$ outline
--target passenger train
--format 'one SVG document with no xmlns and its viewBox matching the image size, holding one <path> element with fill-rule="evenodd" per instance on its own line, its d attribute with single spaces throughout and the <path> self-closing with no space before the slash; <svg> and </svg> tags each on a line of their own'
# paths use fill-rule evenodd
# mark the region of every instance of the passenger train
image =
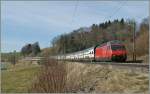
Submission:
<svg viewBox="0 0 150 94">
<path fill-rule="evenodd" d="M 61 55 L 54 56 L 55 59 L 60 60 L 65 60 L 80 61 L 78 60 L 83 61 L 87 60 L 92 61 L 119 61 L 123 62 L 126 61 L 127 57 L 127 52 L 125 47 L 123 43 L 117 40 L 113 40 L 115 41 L 110 41 L 102 44 L 100 45 L 95 46 L 84 50 L 72 53 L 65 54 Z"/>
</svg>

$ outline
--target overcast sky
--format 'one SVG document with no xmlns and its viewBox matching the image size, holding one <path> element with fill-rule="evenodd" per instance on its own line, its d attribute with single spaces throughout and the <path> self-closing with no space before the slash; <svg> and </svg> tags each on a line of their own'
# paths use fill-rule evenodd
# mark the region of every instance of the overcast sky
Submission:
<svg viewBox="0 0 150 94">
<path fill-rule="evenodd" d="M 138 22 L 141 22 L 142 19 L 148 17 L 149 15 L 149 2 L 147 1 L 93 1 L 82 1 L 77 1 L 25 1 L 3 1 L 1 4 L 1 36 L 2 52 L 9 52 L 15 50 L 20 51 L 21 47 L 25 45 L 27 43 L 33 43 L 37 41 L 38 41 L 41 47 L 42 48 L 49 47 L 51 43 L 51 41 L 54 37 L 65 33 L 70 32 L 75 29 L 77 29 L 81 27 L 88 27 L 95 23 L 100 23 L 105 21 L 124 18 L 125 19 L 134 19 Z"/>
</svg>

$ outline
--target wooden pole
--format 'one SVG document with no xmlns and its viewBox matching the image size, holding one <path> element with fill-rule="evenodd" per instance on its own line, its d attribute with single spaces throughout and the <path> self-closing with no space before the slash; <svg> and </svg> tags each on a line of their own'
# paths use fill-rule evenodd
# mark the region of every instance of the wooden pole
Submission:
<svg viewBox="0 0 150 94">
<path fill-rule="evenodd" d="M 133 24 L 133 61 L 136 61 L 136 51 L 135 38 L 135 21 Z"/>
</svg>

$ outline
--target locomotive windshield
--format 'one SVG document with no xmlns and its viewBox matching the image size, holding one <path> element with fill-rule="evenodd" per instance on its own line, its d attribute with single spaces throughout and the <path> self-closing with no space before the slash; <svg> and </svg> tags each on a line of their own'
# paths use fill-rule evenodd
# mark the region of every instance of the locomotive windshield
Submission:
<svg viewBox="0 0 150 94">
<path fill-rule="evenodd" d="M 125 47 L 122 45 L 111 45 L 111 49 L 114 50 L 125 50 Z"/>
</svg>

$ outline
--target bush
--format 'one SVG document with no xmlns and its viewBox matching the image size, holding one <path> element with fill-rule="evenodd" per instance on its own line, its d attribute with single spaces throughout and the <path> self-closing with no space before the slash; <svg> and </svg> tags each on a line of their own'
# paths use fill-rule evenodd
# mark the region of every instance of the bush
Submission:
<svg viewBox="0 0 150 94">
<path fill-rule="evenodd" d="M 136 41 L 136 53 L 139 57 L 140 56 L 144 55 L 149 54 L 149 32 L 147 31 L 143 32 L 142 32 L 141 36 L 140 34 Z"/>
<path fill-rule="evenodd" d="M 29 91 L 29 92 L 38 93 L 36 92 L 41 93 L 59 93 L 57 92 L 61 93 L 66 92 L 66 77 L 67 79 L 66 65 L 63 63 L 59 63 L 55 60 L 51 59 L 52 60 L 49 60 L 42 66 L 40 74 L 38 77 L 36 82 L 34 83 Z"/>
</svg>

